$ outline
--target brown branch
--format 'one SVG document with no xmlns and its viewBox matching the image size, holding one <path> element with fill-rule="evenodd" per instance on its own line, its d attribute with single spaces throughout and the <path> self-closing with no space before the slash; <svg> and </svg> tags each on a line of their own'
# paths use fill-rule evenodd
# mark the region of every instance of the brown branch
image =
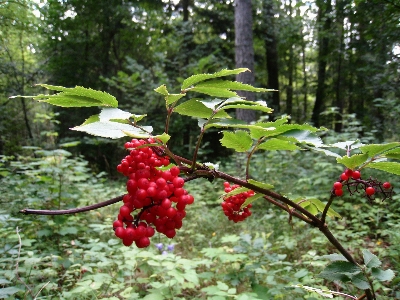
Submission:
<svg viewBox="0 0 400 300">
<path fill-rule="evenodd" d="M 92 210 L 107 206 L 113 204 L 114 204 L 122 200 L 124 195 L 123 195 L 116 197 L 103 202 L 79 208 L 68 209 L 64 210 L 36 210 L 27 208 L 22 210 L 20 210 L 20 213 L 28 214 L 47 215 L 60 215 L 71 214 L 89 211 Z"/>
</svg>

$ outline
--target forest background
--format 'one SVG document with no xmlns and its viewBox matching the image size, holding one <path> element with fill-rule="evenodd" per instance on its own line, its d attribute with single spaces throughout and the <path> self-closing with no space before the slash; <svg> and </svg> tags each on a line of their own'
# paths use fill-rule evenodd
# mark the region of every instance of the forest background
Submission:
<svg viewBox="0 0 400 300">
<path fill-rule="evenodd" d="M 164 288 L 171 298 L 192 296 L 194 286 L 201 286 L 203 296 L 238 297 L 267 295 L 267 299 L 287 297 L 288 291 L 297 297 L 320 297 L 291 288 L 291 284 L 326 285 L 323 279 L 311 276 L 325 262 L 321 256 L 329 253 L 329 247 L 318 235 L 289 224 L 277 211 L 260 207 L 253 220 L 241 225 L 226 224 L 217 206 L 220 186 L 209 183 L 191 187 L 199 200 L 187 227 L 174 242 L 175 248 L 166 261 L 177 265 L 189 262 L 180 274 L 170 274 L 161 278 L 150 276 L 170 267 L 161 264 L 165 258 L 157 248 L 141 253 L 135 262 L 129 262 L 127 251 L 113 244 L 111 227 L 106 226 L 115 214 L 110 208 L 91 214 L 90 221 L 85 215 L 68 217 L 21 217 L 17 212 L 24 207 L 67 208 L 119 195 L 123 188 L 115 167 L 124 155 L 123 142 L 92 137 L 69 130 L 94 112 L 90 109 L 59 109 L 21 98 L 9 99 L 12 95 L 33 95 L 43 92 L 35 83 L 44 83 L 70 87 L 77 85 L 109 92 L 117 98 L 121 108 L 137 114 L 148 113 L 147 122 L 162 133 L 164 123 L 164 100 L 152 90 L 162 84 L 176 86 L 191 75 L 235 68 L 235 1 L 140 1 L 106 0 L 30 1 L 0 1 L 0 170 L 2 207 L 12 201 L 13 205 L 1 211 L 1 237 L 5 244 L 1 251 L 3 296 L 19 298 L 23 295 L 61 295 L 66 298 L 83 293 L 87 298 L 144 297 Z M 400 2 L 393 0 L 280 1 L 252 0 L 252 13 L 242 16 L 252 24 L 253 67 L 254 85 L 279 91 L 253 96 L 258 100 L 265 100 L 274 110 L 273 118 L 288 114 L 294 122 L 323 126 L 333 131 L 324 134 L 323 139 L 356 140 L 367 142 L 398 142 L 400 131 L 399 120 Z M 371 207 L 365 199 L 343 200 L 342 207 L 335 207 L 345 218 L 337 224 L 348 247 L 356 251 L 363 246 L 383 255 L 385 264 L 398 271 L 400 251 L 395 245 L 400 241 L 396 202 L 400 199 L 396 195 L 393 202 Z M 253 173 L 260 179 L 267 180 L 286 193 L 295 195 L 305 191 L 316 196 L 326 197 L 340 169 L 331 165 L 327 158 L 301 153 L 270 152 L 259 156 L 260 163 Z M 170 127 L 171 145 L 177 155 L 191 153 L 198 134 L 197 121 L 176 117 Z M 199 157 L 203 161 L 219 161 L 228 168 L 240 172 L 230 152 L 219 145 L 220 134 L 216 130 L 206 135 Z M 131 274 L 127 284 L 116 277 L 121 265 L 140 265 L 143 274 Z M 380 285 L 375 288 L 384 296 L 400 298 L 400 282 L 395 280 L 390 286 Z M 174 282 L 179 276 L 193 278 L 177 287 Z M 353 209 L 364 209 L 368 217 L 351 215 Z M 103 266 L 93 258 L 101 252 Z M 197 233 L 196 223 L 205 230 Z M 342 289 L 339 283 L 330 289 Z M 16 270 L 15 261 L 22 263 Z M 119 263 L 111 258 L 118 255 Z"/>
</svg>

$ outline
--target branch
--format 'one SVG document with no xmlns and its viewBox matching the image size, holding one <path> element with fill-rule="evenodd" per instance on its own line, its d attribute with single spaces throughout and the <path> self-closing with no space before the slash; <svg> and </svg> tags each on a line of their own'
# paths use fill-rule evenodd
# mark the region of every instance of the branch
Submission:
<svg viewBox="0 0 400 300">
<path fill-rule="evenodd" d="M 123 195 L 116 197 L 103 202 L 79 208 L 76 208 L 64 210 L 36 210 L 27 208 L 20 211 L 20 213 L 28 214 L 47 215 L 60 215 L 71 214 L 89 211 L 92 210 L 107 206 L 118 202 L 122 200 L 124 195 Z"/>
</svg>

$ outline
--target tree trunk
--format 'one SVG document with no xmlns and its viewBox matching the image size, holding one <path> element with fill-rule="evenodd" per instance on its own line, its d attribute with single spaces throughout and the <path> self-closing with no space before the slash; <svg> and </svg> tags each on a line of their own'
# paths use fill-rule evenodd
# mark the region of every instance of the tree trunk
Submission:
<svg viewBox="0 0 400 300">
<path fill-rule="evenodd" d="M 338 59 L 337 58 L 336 85 L 335 87 L 336 91 L 336 96 L 335 105 L 338 109 L 338 114 L 335 115 L 335 128 L 334 128 L 336 132 L 342 132 L 343 122 L 342 124 L 343 117 L 342 117 L 344 110 L 344 93 L 342 92 L 343 88 L 343 80 L 342 71 L 343 73 L 342 66 L 344 46 L 344 6 L 345 4 L 343 0 L 336 0 L 336 23 L 338 36 L 339 40 Z"/>
<path fill-rule="evenodd" d="M 235 56 L 236 68 L 248 68 L 252 72 L 244 72 L 236 76 L 236 80 L 243 83 L 254 85 L 255 80 L 254 77 L 254 51 L 253 47 L 252 16 L 252 5 L 251 0 L 235 0 Z M 249 123 L 256 120 L 256 115 L 254 110 L 250 110 L 236 109 L 236 117 Z M 248 100 L 254 101 L 255 99 L 254 93 L 241 91 L 237 93 L 242 97 L 244 97 Z"/>
<path fill-rule="evenodd" d="M 325 87 L 326 71 L 327 61 L 329 53 L 329 38 L 327 35 L 329 30 L 331 26 L 331 19 L 329 15 L 332 9 L 331 4 L 331 0 L 326 1 L 320 0 L 316 1 L 318 8 L 318 14 L 317 18 L 318 22 L 318 36 L 319 48 L 317 61 L 318 65 L 317 82 L 317 86 L 316 97 L 312 117 L 312 121 L 315 127 L 320 126 L 320 114 L 323 110 L 325 98 Z"/>
<path fill-rule="evenodd" d="M 279 76 L 278 57 L 277 42 L 275 26 L 274 21 L 274 11 L 273 4 L 272 0 L 263 0 L 263 13 L 265 17 L 265 38 L 266 60 L 266 65 L 268 76 L 268 80 L 267 87 L 272 89 L 279 90 Z M 280 97 L 279 92 L 274 92 L 270 94 L 271 102 L 270 106 L 274 109 L 273 116 L 277 116 L 280 111 Z"/>
</svg>

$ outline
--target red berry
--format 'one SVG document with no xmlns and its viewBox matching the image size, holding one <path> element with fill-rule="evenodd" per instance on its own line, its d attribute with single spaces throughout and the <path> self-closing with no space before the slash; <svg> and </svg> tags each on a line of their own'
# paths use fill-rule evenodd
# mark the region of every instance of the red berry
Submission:
<svg viewBox="0 0 400 300">
<path fill-rule="evenodd" d="M 349 177 L 351 177 L 353 173 L 354 172 L 350 169 L 346 169 L 344 173 Z"/>
<path fill-rule="evenodd" d="M 375 194 L 375 189 L 372 187 L 367 187 L 366 190 L 366 194 L 370 196 L 374 194 Z"/>
<path fill-rule="evenodd" d="M 174 178 L 172 182 L 175 187 L 178 188 L 182 188 L 184 185 L 184 179 L 180 178 L 181 177 L 178 177 Z"/>
<path fill-rule="evenodd" d="M 335 189 L 335 191 L 334 191 L 336 196 L 340 196 L 339 197 L 343 195 L 343 190 L 341 189 Z"/>
<path fill-rule="evenodd" d="M 342 173 L 340 177 L 343 181 L 347 181 L 349 178 L 349 177 L 346 173 Z"/>
<path fill-rule="evenodd" d="M 352 173 L 352 177 L 355 181 L 356 180 L 361 178 L 361 173 L 359 171 L 355 171 Z"/>
<path fill-rule="evenodd" d="M 335 190 L 339 190 L 342 189 L 342 183 L 340 182 L 335 182 L 333 186 Z"/>
<path fill-rule="evenodd" d="M 383 183 L 382 185 L 384 189 L 388 189 L 391 188 L 391 184 L 388 182 Z"/>
</svg>

